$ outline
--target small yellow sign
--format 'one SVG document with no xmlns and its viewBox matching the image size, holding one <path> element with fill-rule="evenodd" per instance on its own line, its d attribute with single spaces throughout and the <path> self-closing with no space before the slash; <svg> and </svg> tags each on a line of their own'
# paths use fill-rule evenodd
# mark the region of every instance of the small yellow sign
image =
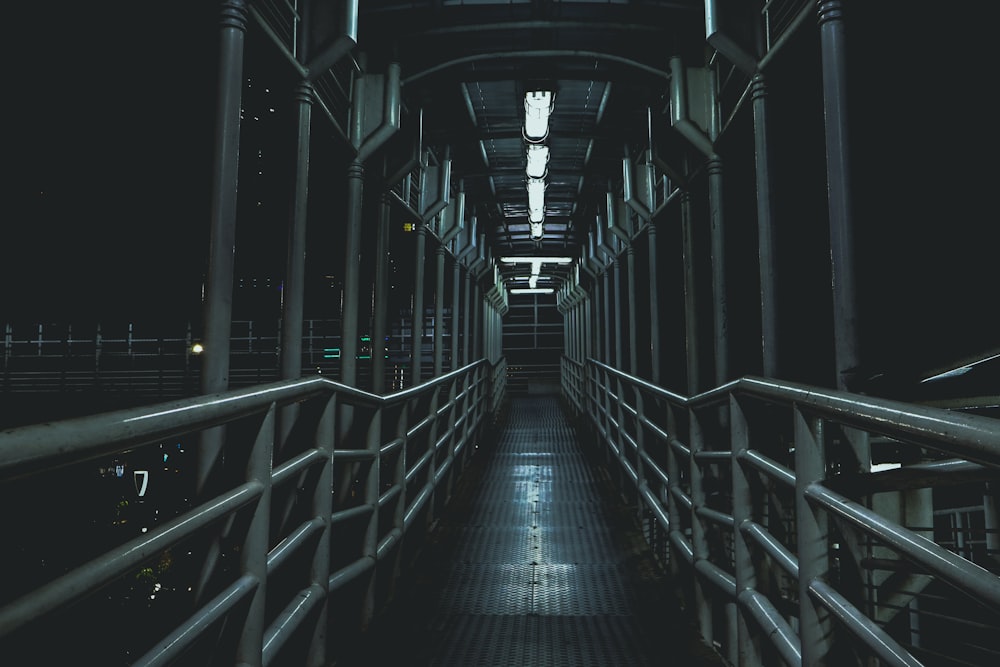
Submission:
<svg viewBox="0 0 1000 667">
<path fill-rule="evenodd" d="M 407 222 L 403 224 L 403 231 L 406 232 L 410 232 L 415 231 L 416 226 L 415 223 L 409 222 Z"/>
</svg>

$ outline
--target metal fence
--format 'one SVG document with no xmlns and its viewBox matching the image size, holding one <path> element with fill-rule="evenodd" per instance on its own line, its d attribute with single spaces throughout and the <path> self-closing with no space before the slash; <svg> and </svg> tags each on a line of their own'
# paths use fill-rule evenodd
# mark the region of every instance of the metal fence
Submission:
<svg viewBox="0 0 1000 667">
<path fill-rule="evenodd" d="M 563 390 L 576 415 L 588 422 L 596 446 L 641 514 L 649 544 L 678 583 L 704 637 L 732 664 L 994 665 L 1000 662 L 1000 542 L 997 489 L 1000 482 L 1000 420 L 783 382 L 747 377 L 693 397 L 681 396 L 592 360 L 585 364 L 563 357 Z"/>
<path fill-rule="evenodd" d="M 0 434 L 0 492 L 3 498 L 4 563 L 0 570 L 0 654 L 28 656 L 33 664 L 63 664 L 82 660 L 113 664 L 329 664 L 340 639 L 364 627 L 391 598 L 396 584 L 480 441 L 503 398 L 505 366 L 479 361 L 412 388 L 381 397 L 316 376 L 15 429 Z M 124 482 L 130 492 L 106 497 L 109 521 L 76 508 L 95 502 L 85 481 L 99 477 Z"/>
</svg>

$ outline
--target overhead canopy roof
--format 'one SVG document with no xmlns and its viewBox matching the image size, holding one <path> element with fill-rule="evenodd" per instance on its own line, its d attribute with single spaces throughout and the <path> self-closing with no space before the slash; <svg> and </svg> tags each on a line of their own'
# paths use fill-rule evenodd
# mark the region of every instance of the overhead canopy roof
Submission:
<svg viewBox="0 0 1000 667">
<path fill-rule="evenodd" d="M 649 143 L 649 116 L 662 114 L 668 99 L 668 59 L 676 54 L 701 65 L 704 57 L 704 9 L 701 0 L 661 1 L 604 0 L 587 2 L 446 0 L 415 2 L 363 0 L 358 10 L 357 52 L 364 53 L 374 71 L 386 61 L 400 62 L 403 103 L 408 115 L 420 113 L 423 144 L 450 154 L 452 181 L 463 189 L 468 213 L 475 216 L 494 258 L 509 256 L 580 256 L 580 247 L 600 211 L 607 205 L 607 192 L 620 192 L 624 152 Z M 553 100 L 548 134 L 541 143 L 548 147 L 549 158 L 544 178 L 544 219 L 541 239 L 530 224 L 526 167 L 529 142 L 524 135 L 526 92 L 551 91 Z M 505 281 L 524 274 L 524 265 L 500 264 Z M 546 267 L 545 274 L 557 281 L 571 268 L 567 265 Z"/>
</svg>

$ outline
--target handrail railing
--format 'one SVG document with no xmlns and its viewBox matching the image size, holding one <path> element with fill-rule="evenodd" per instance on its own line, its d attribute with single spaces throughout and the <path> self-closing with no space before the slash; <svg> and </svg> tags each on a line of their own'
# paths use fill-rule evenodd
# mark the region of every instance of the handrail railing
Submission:
<svg viewBox="0 0 1000 667">
<path fill-rule="evenodd" d="M 965 647 L 946 649 L 971 664 L 988 664 L 1000 653 L 1000 639 L 981 628 L 1000 627 L 1000 540 L 995 491 L 1000 478 L 1000 423 L 997 419 L 748 376 L 695 396 L 680 395 L 596 361 L 562 360 L 563 391 L 572 409 L 588 422 L 599 447 L 618 474 L 617 482 L 643 513 L 651 546 L 675 575 L 684 567 L 696 574 L 686 592 L 704 637 L 717 644 L 733 665 L 762 665 L 780 660 L 789 665 L 835 664 L 876 659 L 887 665 L 916 665 L 933 658 L 939 647 L 931 626 L 942 622 L 964 627 L 975 638 Z M 934 535 L 935 519 L 950 492 L 976 493 L 983 504 L 982 544 L 993 545 L 969 558 L 944 547 L 955 539 Z"/>
<path fill-rule="evenodd" d="M 303 663 L 320 664 L 326 659 L 328 624 L 339 618 L 347 633 L 368 623 L 378 606 L 385 603 L 405 563 L 404 536 L 416 527 L 428 528 L 451 492 L 454 479 L 464 469 L 487 420 L 502 401 L 504 368 L 481 360 L 411 388 L 379 396 L 317 376 L 15 429 L 0 434 L 0 489 L 14 496 L 60 482 L 59 471 L 98 466 L 179 440 L 197 441 L 200 433 L 225 428 L 222 474 L 191 484 L 161 482 L 184 487 L 193 499 L 179 507 L 159 507 L 160 519 L 132 535 L 123 529 L 112 545 L 74 545 L 82 555 L 74 561 L 64 554 L 37 553 L 38 559 L 63 560 L 56 575 L 3 567 L 0 600 L 0 646 L 51 647 L 69 641 L 61 615 L 81 601 L 98 598 L 124 577 L 150 576 L 166 560 L 180 560 L 178 552 L 215 551 L 220 558 L 194 562 L 207 568 L 190 586 L 192 606 L 172 610 L 163 634 L 129 648 L 136 665 L 164 665 L 184 654 L 185 664 L 270 664 L 293 636 L 310 638 Z M 4 535 L 5 551 L 33 550 L 34 531 L 61 531 L 60 516 L 39 516 L 19 524 L 27 532 Z M 155 472 L 136 470 L 136 493 L 141 497 Z M 100 621 L 115 630 L 112 618 Z"/>
</svg>

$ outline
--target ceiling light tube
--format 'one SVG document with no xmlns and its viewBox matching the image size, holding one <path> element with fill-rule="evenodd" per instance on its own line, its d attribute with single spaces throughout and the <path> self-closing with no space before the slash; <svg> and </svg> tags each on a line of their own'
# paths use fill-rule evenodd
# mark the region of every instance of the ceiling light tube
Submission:
<svg viewBox="0 0 1000 667">
<path fill-rule="evenodd" d="M 532 264 L 536 263 L 567 264 L 573 261 L 572 257 L 552 256 L 505 256 L 500 258 L 501 263 L 519 263 Z"/>
<path fill-rule="evenodd" d="M 529 144 L 527 151 L 527 164 L 526 173 L 529 178 L 541 179 L 545 177 L 547 170 L 547 166 L 549 159 L 549 147 L 543 144 Z"/>
<path fill-rule="evenodd" d="M 552 110 L 552 91 L 530 91 L 525 94 L 524 106 L 525 110 L 524 135 L 529 142 L 541 142 L 548 136 L 548 120 Z"/>
<path fill-rule="evenodd" d="M 512 294 L 550 294 L 554 292 L 554 288 L 512 288 L 508 291 Z"/>
<path fill-rule="evenodd" d="M 544 180 L 540 178 L 529 178 L 527 183 L 528 199 L 528 204 L 529 210 L 544 210 L 544 193 L 546 185 Z"/>
</svg>

